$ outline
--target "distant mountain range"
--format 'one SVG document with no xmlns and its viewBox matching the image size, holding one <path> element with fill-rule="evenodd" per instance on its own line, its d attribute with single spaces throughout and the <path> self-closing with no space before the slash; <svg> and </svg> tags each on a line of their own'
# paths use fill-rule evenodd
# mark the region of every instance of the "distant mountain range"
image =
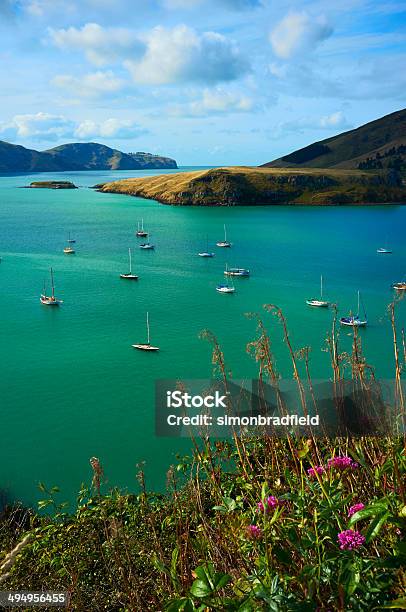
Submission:
<svg viewBox="0 0 406 612">
<path fill-rule="evenodd" d="M 288 168 L 298 168 L 302 167 L 315 168 L 336 168 L 370 170 L 390 169 L 399 170 L 406 170 L 406 108 L 368 123 L 360 127 L 321 141 L 316 142 L 273 161 L 263 164 L 263 167 Z"/>
<path fill-rule="evenodd" d="M 0 172 L 43 172 L 66 171 L 97 170 L 126 170 L 149 169 L 162 169 L 177 168 L 177 162 L 173 159 L 143 152 L 131 153 L 125 153 L 98 143 L 71 143 L 58 146 L 41 152 L 3 141 L 0 141 Z"/>
</svg>

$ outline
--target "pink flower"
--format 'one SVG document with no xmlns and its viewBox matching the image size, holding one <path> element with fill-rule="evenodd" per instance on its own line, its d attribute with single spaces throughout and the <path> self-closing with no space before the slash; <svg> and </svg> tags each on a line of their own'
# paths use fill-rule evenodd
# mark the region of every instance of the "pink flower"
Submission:
<svg viewBox="0 0 406 612">
<path fill-rule="evenodd" d="M 260 539 L 262 535 L 262 531 L 258 526 L 254 525 L 249 525 L 247 529 L 247 535 L 250 539 L 254 539 L 255 540 Z"/>
<path fill-rule="evenodd" d="M 321 475 L 325 472 L 325 468 L 324 467 L 320 465 L 321 466 L 315 466 L 313 469 L 312 467 L 307 470 L 307 475 L 308 473 L 309 478 L 316 478 L 316 474 Z"/>
<path fill-rule="evenodd" d="M 270 495 L 272 496 L 269 496 L 265 499 L 264 500 L 257 503 L 257 512 L 264 512 L 266 513 L 275 508 L 284 504 L 285 502 L 284 500 L 280 500 L 274 496 Z"/>
<path fill-rule="evenodd" d="M 349 456 L 339 456 L 328 459 L 328 468 L 335 468 L 341 470 L 350 469 L 348 468 L 354 469 L 358 468 L 358 463 L 354 462 Z"/>
<path fill-rule="evenodd" d="M 338 541 L 340 545 L 340 550 L 353 550 L 357 549 L 365 543 L 365 538 L 360 532 L 352 530 L 353 529 L 348 529 L 338 534 Z"/>
<path fill-rule="evenodd" d="M 348 517 L 350 517 L 357 512 L 365 508 L 365 505 L 362 503 L 357 503 L 349 508 L 348 515 Z"/>
</svg>

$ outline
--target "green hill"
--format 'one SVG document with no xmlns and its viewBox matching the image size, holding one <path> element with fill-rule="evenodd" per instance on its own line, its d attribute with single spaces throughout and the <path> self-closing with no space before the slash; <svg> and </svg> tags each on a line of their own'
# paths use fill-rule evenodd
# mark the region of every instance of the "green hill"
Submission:
<svg viewBox="0 0 406 612">
<path fill-rule="evenodd" d="M 150 153 L 125 153 L 98 143 L 74 143 L 64 144 L 41 152 L 5 142 L 0 140 L 0 172 L 36 172 L 92 170 L 133 170 L 155 168 L 163 169 L 170 168 L 177 168 L 176 161 L 170 158 L 154 155 Z"/>
<path fill-rule="evenodd" d="M 406 168 L 406 108 L 365 124 L 360 127 L 312 144 L 263 165 L 265 167 L 273 167 L 277 168 L 286 167 L 293 168 L 298 167 L 321 168 L 355 168 L 363 170 L 373 170 L 391 168 L 398 170 Z"/>
</svg>

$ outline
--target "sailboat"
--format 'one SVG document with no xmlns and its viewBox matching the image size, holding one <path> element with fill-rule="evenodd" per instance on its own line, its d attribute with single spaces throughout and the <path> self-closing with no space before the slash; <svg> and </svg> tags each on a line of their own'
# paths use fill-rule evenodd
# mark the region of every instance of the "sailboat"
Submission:
<svg viewBox="0 0 406 612">
<path fill-rule="evenodd" d="M 148 241 L 145 243 L 143 243 L 139 245 L 139 248 L 145 250 L 153 250 L 155 247 Z"/>
<path fill-rule="evenodd" d="M 323 278 L 321 275 L 320 280 L 320 299 L 312 299 L 306 300 L 306 304 L 310 306 L 317 307 L 327 307 L 329 306 L 329 302 L 323 300 Z"/>
<path fill-rule="evenodd" d="M 387 243 L 388 241 L 386 239 L 386 246 L 384 247 L 380 247 L 377 249 L 377 253 L 380 254 L 391 254 L 392 252 L 392 250 L 387 247 Z"/>
<path fill-rule="evenodd" d="M 71 244 L 76 243 L 76 239 L 71 238 L 71 234 L 69 231 L 68 237 L 68 241 L 67 239 L 68 244 Z"/>
<path fill-rule="evenodd" d="M 62 300 L 57 299 L 55 296 L 55 292 L 53 272 L 52 266 L 50 269 L 51 283 L 51 296 L 48 296 L 46 291 L 45 282 L 43 292 L 40 297 L 40 300 L 41 304 L 45 305 L 54 306 L 59 306 L 60 303 L 62 303 Z"/>
<path fill-rule="evenodd" d="M 67 254 L 74 254 L 75 252 L 74 248 L 72 247 L 70 243 L 72 242 L 69 237 L 68 240 L 68 244 L 63 250 L 64 253 Z M 75 242 L 74 240 L 72 241 Z"/>
<path fill-rule="evenodd" d="M 133 344 L 132 347 L 139 350 L 148 351 L 158 351 L 160 347 L 152 346 L 150 343 L 150 332 L 149 319 L 149 315 L 148 311 L 146 316 L 147 336 L 147 342 L 142 344 Z"/>
<path fill-rule="evenodd" d="M 217 285 L 216 290 L 220 293 L 226 294 L 230 294 L 235 292 L 235 288 L 233 283 L 229 284 L 228 283 L 226 284 L 221 284 Z M 226 263 L 226 272 L 228 272 L 228 266 Z"/>
<path fill-rule="evenodd" d="M 215 244 L 219 247 L 227 248 L 231 247 L 231 243 L 227 241 L 226 225 L 224 223 L 224 241 L 220 241 Z"/>
<path fill-rule="evenodd" d="M 198 253 L 199 256 L 205 258 L 211 258 L 215 256 L 216 255 L 212 252 L 209 252 L 208 241 L 208 235 L 206 238 L 206 251 Z"/>
<path fill-rule="evenodd" d="M 356 327 L 367 326 L 367 319 L 366 314 L 364 308 L 364 318 L 362 319 L 359 314 L 360 310 L 360 293 L 358 290 L 358 308 L 357 315 L 351 315 L 347 317 L 340 318 L 340 324 L 348 326 Z"/>
<path fill-rule="evenodd" d="M 226 266 L 226 271 L 225 269 L 224 273 L 226 276 L 235 277 L 249 277 L 250 273 L 250 271 L 246 269 L 242 268 L 228 268 L 228 266 Z"/>
<path fill-rule="evenodd" d="M 144 230 L 144 225 L 143 220 L 142 218 L 141 225 L 140 227 L 140 222 L 138 222 L 138 228 L 136 232 L 136 236 L 139 237 L 146 237 L 148 236 L 148 232 Z"/>
<path fill-rule="evenodd" d="M 133 274 L 132 271 L 132 263 L 131 248 L 128 249 L 129 255 L 129 273 L 124 273 L 120 274 L 120 278 L 130 280 L 138 280 L 138 275 Z"/>
</svg>

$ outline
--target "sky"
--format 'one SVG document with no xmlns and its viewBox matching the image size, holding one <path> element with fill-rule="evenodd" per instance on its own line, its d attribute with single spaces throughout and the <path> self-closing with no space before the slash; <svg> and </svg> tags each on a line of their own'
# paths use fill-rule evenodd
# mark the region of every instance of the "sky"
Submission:
<svg viewBox="0 0 406 612">
<path fill-rule="evenodd" d="M 126 152 L 146 151 L 176 158 L 179 165 L 255 165 L 264 163 L 306 145 L 350 129 L 406 106 L 406 0 L 129 0 L 0 0 L 0 139 L 42 151 L 66 142 L 99 142 Z"/>
</svg>

